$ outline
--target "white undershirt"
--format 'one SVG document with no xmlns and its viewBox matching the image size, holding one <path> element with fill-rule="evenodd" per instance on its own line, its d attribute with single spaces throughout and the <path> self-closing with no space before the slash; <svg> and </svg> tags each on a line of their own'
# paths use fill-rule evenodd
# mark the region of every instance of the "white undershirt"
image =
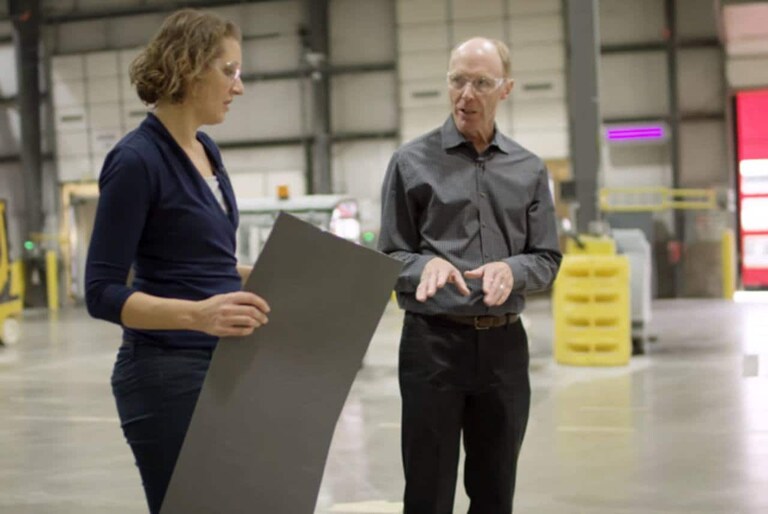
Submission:
<svg viewBox="0 0 768 514">
<path fill-rule="evenodd" d="M 206 182 L 210 188 L 215 197 L 225 213 L 228 213 L 228 207 L 224 198 L 224 196 L 218 181 L 218 179 L 215 175 L 208 177 L 204 177 Z"/>
</svg>

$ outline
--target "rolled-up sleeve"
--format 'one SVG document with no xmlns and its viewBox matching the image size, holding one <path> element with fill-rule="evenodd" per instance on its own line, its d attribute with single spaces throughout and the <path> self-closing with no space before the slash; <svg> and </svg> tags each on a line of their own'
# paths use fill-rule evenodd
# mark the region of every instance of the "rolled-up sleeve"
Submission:
<svg viewBox="0 0 768 514">
<path fill-rule="evenodd" d="M 551 286 L 556 277 L 562 258 L 557 235 L 556 220 L 553 201 L 548 184 L 548 175 L 545 168 L 541 168 L 538 173 L 538 178 L 533 199 L 527 208 L 526 231 L 526 243 L 523 252 L 505 259 L 511 268 L 514 282 L 512 290 L 522 292 L 532 292 L 546 289 Z"/>
<path fill-rule="evenodd" d="M 85 295 L 88 312 L 94 317 L 120 324 L 123 305 L 134 290 L 126 285 L 128 275 L 135 258 L 138 245 L 142 235 L 151 203 L 152 189 L 149 173 L 142 159 L 136 151 L 128 148 L 117 148 L 108 155 L 100 175 L 99 184 L 100 195 L 86 263 L 85 278 Z"/>
</svg>

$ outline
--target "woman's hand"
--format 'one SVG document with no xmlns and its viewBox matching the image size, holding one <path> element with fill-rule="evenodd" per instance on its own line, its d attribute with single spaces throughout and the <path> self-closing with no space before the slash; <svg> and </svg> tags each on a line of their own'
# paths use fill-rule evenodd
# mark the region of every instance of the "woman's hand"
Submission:
<svg viewBox="0 0 768 514">
<path fill-rule="evenodd" d="M 194 325 L 194 329 L 219 337 L 244 336 L 250 335 L 255 329 L 265 325 L 268 321 L 267 315 L 270 311 L 269 306 L 265 300 L 253 293 L 241 291 L 231 293 L 216 295 L 204 300 L 197 302 Z"/>
</svg>

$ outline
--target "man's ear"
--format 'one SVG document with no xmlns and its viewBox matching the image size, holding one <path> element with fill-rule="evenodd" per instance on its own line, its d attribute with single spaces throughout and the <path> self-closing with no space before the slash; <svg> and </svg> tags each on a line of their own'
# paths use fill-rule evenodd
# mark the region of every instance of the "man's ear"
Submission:
<svg viewBox="0 0 768 514">
<path fill-rule="evenodd" d="M 503 92 L 501 96 L 501 99 L 505 99 L 508 97 L 512 90 L 514 86 L 514 79 L 511 79 L 511 78 L 506 80 L 506 82 L 503 87 Z"/>
</svg>

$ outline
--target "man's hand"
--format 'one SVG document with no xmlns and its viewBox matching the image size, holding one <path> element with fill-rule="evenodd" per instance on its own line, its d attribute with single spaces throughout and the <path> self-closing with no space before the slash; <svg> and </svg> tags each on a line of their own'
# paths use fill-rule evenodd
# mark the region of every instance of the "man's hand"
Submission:
<svg viewBox="0 0 768 514">
<path fill-rule="evenodd" d="M 452 283 L 463 296 L 469 296 L 470 292 L 461 274 L 458 269 L 447 261 L 439 257 L 435 257 L 428 262 L 423 270 L 419 284 L 416 291 L 416 299 L 420 302 L 424 302 L 435 295 L 438 289 L 442 288 L 448 283 Z"/>
<path fill-rule="evenodd" d="M 492 262 L 464 273 L 464 277 L 472 279 L 482 278 L 483 282 L 484 302 L 487 306 L 497 306 L 501 305 L 506 301 L 510 294 L 514 283 L 514 279 L 509 265 L 504 262 Z"/>
</svg>

